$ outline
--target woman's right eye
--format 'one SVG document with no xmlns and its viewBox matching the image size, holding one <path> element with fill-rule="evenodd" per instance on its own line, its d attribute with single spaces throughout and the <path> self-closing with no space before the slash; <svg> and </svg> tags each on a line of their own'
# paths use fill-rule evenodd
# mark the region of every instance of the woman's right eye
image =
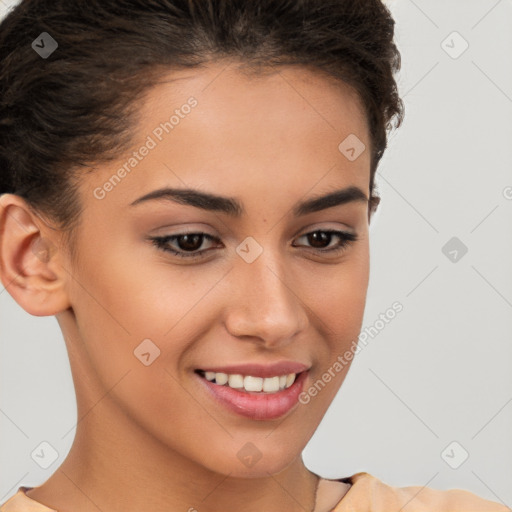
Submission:
<svg viewBox="0 0 512 512">
<path fill-rule="evenodd" d="M 154 245 L 160 249 L 180 257 L 203 257 L 207 251 L 206 249 L 196 252 L 202 245 L 202 241 L 205 239 L 221 243 L 220 239 L 207 234 L 198 232 L 199 233 L 187 233 L 149 238 L 153 241 Z M 178 242 L 179 250 L 173 249 L 169 242 L 174 241 Z"/>
</svg>

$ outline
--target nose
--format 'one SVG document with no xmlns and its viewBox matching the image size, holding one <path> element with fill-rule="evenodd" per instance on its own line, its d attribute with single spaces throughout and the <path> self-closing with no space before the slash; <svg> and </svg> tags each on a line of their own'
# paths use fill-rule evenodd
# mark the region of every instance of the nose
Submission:
<svg viewBox="0 0 512 512">
<path fill-rule="evenodd" d="M 308 317 L 303 303 L 300 297 L 300 291 L 285 263 L 269 256 L 269 251 L 265 251 L 251 264 L 241 259 L 236 263 L 236 267 L 229 275 L 229 299 L 226 305 L 225 327 L 231 335 L 248 340 L 252 340 L 269 348 L 281 347 L 293 342 L 299 333 L 303 331 L 308 324 Z"/>
</svg>

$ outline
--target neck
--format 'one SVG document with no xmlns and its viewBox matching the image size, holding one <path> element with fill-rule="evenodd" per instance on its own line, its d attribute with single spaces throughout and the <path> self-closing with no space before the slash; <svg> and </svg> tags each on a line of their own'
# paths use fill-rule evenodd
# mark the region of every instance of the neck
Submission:
<svg viewBox="0 0 512 512">
<path fill-rule="evenodd" d="M 117 511 L 134 512 L 151 508 L 152 512 L 175 510 L 207 512 L 223 511 L 268 512 L 289 511 L 312 512 L 315 505 L 315 494 L 319 480 L 318 476 L 308 470 L 299 455 L 288 467 L 278 473 L 256 478 L 240 478 L 214 472 L 164 446 L 135 425 L 116 419 L 115 415 L 121 413 L 108 395 L 86 414 L 81 412 L 73 445 L 65 461 L 47 482 L 26 494 L 31 498 L 59 511 L 88 512 L 93 511 L 112 512 Z"/>
</svg>

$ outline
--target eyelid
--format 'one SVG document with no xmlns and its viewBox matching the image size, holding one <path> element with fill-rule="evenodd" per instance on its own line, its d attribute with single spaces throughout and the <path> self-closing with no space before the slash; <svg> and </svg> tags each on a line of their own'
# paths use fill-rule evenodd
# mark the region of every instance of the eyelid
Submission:
<svg viewBox="0 0 512 512">
<path fill-rule="evenodd" d="M 314 232 L 319 231 L 340 231 L 346 233 L 351 233 L 356 234 L 356 230 L 344 222 L 340 227 L 340 222 L 334 225 L 327 225 L 320 223 L 316 222 L 309 225 L 297 231 L 294 237 L 301 236 Z"/>
</svg>

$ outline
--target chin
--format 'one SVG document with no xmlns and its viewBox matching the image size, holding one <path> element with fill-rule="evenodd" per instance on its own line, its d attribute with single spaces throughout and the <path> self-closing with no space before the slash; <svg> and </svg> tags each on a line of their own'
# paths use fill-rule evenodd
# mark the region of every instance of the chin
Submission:
<svg viewBox="0 0 512 512">
<path fill-rule="evenodd" d="M 298 445 L 296 449 L 289 445 L 276 450 L 274 446 L 262 439 L 253 441 L 234 442 L 230 447 L 225 446 L 221 452 L 216 450 L 208 452 L 208 459 L 201 460 L 201 464 L 209 470 L 227 476 L 239 478 L 266 478 L 270 475 L 277 474 L 284 470 L 300 457 L 302 450 Z"/>
</svg>

